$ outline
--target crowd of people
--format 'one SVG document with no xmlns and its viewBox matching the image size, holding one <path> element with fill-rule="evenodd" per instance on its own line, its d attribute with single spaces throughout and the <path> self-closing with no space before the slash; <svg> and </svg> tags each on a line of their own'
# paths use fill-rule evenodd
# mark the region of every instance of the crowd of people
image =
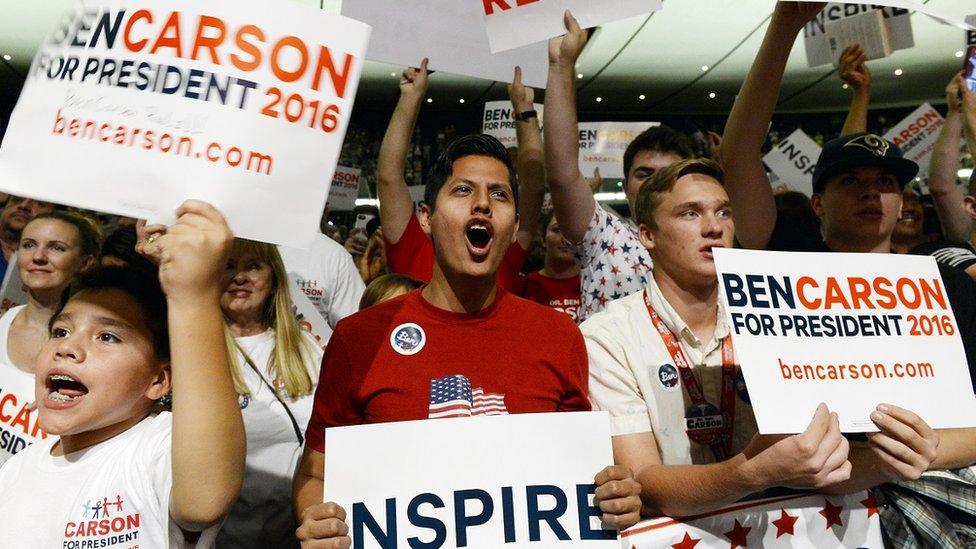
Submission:
<svg viewBox="0 0 976 549">
<path fill-rule="evenodd" d="M 487 135 L 445 136 L 437 154 L 417 143 L 417 123 L 428 91 L 427 61 L 405 70 L 386 132 L 378 146 L 360 133 L 347 136 L 356 151 L 343 157 L 374 176 L 379 208 L 359 208 L 365 222 L 334 239 L 320 233 L 307 251 L 234 238 L 219 210 L 189 199 L 168 228 L 9 195 L 0 214 L 0 276 L 4 277 L 0 343 L 0 539 L 10 547 L 45 547 L 99 538 L 101 546 L 350 547 L 347 509 L 323 499 L 327 430 L 336 427 L 455 416 L 435 406 L 440 392 L 468 394 L 475 388 L 501 398 L 467 415 L 604 410 L 611 416 L 614 463 L 593 474 L 603 524 L 622 530 L 649 516 L 687 517 L 715 511 L 735 501 L 786 489 L 838 494 L 874 489 L 886 540 L 894 547 L 969 547 L 976 543 L 976 429 L 937 430 L 910 410 L 880 401 L 871 417 L 878 431 L 860 439 L 842 434 L 837 414 L 821 404 L 802 433 L 789 436 L 760 435 L 722 307 L 712 250 L 737 246 L 757 250 L 920 254 L 935 256 L 964 346 L 970 375 L 976 381 L 976 175 L 962 189 L 956 180 L 962 154 L 976 155 L 976 96 L 956 74 L 945 89 L 948 109 L 929 172 L 930 199 L 912 188 L 920 167 L 869 125 L 871 75 L 857 46 L 843 52 L 840 75 L 854 94 L 844 126 L 825 138 L 813 177 L 813 197 L 775 189 L 762 162 L 784 70 L 797 35 L 823 4 L 779 2 L 722 134 L 709 134 L 705 152 L 683 132 L 663 125 L 650 128 L 632 141 L 622 158 L 628 217 L 594 199 L 595 184 L 580 171 L 575 67 L 588 35 L 568 13 L 565 35 L 550 40 L 544 130 L 534 109 L 535 95 L 516 68 L 508 93 L 516 118 L 518 146 L 510 150 Z M 690 427 L 685 418 L 694 407 L 707 407 L 723 418 L 721 429 Z M 305 303 L 320 316 L 329 333 L 314 337 L 295 313 Z M 407 183 L 423 180 L 424 200 L 417 209 Z"/>
</svg>

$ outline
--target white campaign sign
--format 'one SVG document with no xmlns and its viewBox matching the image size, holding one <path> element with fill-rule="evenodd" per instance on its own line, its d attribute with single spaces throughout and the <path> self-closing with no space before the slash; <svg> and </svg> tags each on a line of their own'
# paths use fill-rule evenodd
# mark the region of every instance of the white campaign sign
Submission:
<svg viewBox="0 0 976 549">
<path fill-rule="evenodd" d="M 827 24 L 847 18 L 856 16 L 872 10 L 881 10 L 889 27 L 891 40 L 891 49 L 896 50 L 906 49 L 914 47 L 914 39 L 911 21 L 911 10 L 897 7 L 884 7 L 884 1 L 872 4 L 836 3 L 830 3 L 811 21 L 804 27 L 804 42 L 808 66 L 813 67 L 835 63 L 840 55 L 832 51 L 827 33 Z"/>
<path fill-rule="evenodd" d="M 799 433 L 805 429 L 820 401 L 838 414 L 843 432 L 865 432 L 878 430 L 868 416 L 882 402 L 912 410 L 934 428 L 976 427 L 976 405 L 962 341 L 934 258 L 896 254 L 804 253 L 716 249 L 714 253 L 722 299 L 737 355 L 745 378 L 761 434 Z"/>
<path fill-rule="evenodd" d="M 544 42 L 553 37 L 565 34 L 564 13 L 570 10 L 582 28 L 589 28 L 662 9 L 662 0 L 482 0 L 488 36 L 493 53 L 504 51 L 539 42 Z"/>
<path fill-rule="evenodd" d="M 626 148 L 635 137 L 650 127 L 659 126 L 660 122 L 586 122 L 578 124 L 580 153 L 579 157 L 581 173 L 591 174 L 598 168 L 602 177 L 607 178 L 624 178 L 623 167 L 623 158 Z"/>
<path fill-rule="evenodd" d="M 294 316 L 300 328 L 309 333 L 319 347 L 324 350 L 333 332 L 331 327 L 299 285 L 296 277 L 293 273 L 289 273 L 289 294 L 294 307 Z"/>
<path fill-rule="evenodd" d="M 808 196 L 812 196 L 812 175 L 821 152 L 821 147 L 802 130 L 798 129 L 781 142 L 762 159 L 772 172 L 776 174 L 788 188 L 804 193 Z"/>
<path fill-rule="evenodd" d="M 346 510 L 353 547 L 407 547 L 409 538 L 418 538 L 438 547 L 503 547 L 520 548 L 551 547 L 617 548 L 617 532 L 601 530 L 598 508 L 592 507 L 593 477 L 612 462 L 609 416 L 604 412 L 524 414 L 400 422 L 327 429 L 325 444 L 325 500 L 336 502 Z"/>
<path fill-rule="evenodd" d="M 510 101 L 486 101 L 482 122 L 482 133 L 495 137 L 506 147 L 517 147 L 516 117 Z M 544 118 L 544 104 L 534 103 L 534 110 L 538 113 L 540 124 Z"/>
<path fill-rule="evenodd" d="M 620 533 L 621 547 L 625 549 L 656 549 L 663 548 L 726 549 L 730 547 L 795 548 L 823 549 L 828 548 L 844 548 L 883 549 L 884 545 L 877 505 L 874 496 L 867 491 L 843 496 L 828 496 L 809 494 L 790 495 L 738 503 L 697 518 L 675 519 L 664 517 L 646 520 Z"/>
<path fill-rule="evenodd" d="M 408 190 L 415 208 L 415 212 L 418 213 L 420 212 L 420 207 L 424 200 L 425 185 L 414 185 L 412 186 L 408 186 Z"/>
<path fill-rule="evenodd" d="M 331 184 L 327 203 L 332 210 L 339 211 L 352 211 L 355 207 L 355 202 L 359 195 L 359 191 L 361 176 L 361 170 L 357 168 L 353 168 L 344 166 L 337 166 Z"/>
<path fill-rule="evenodd" d="M 238 236 L 306 247 L 317 230 L 328 188 L 321 181 L 333 172 L 353 105 L 370 29 L 364 24 L 292 2 L 269 4 L 255 0 L 233 2 L 176 0 L 96 0 L 82 4 L 40 45 L 0 149 L 0 188 L 11 193 L 105 212 L 168 222 L 183 199 L 200 198 L 219 207 Z"/>
<path fill-rule="evenodd" d="M 27 289 L 24 285 L 20 275 L 17 260 L 17 254 L 13 253 L 9 259 L 8 264 L 0 289 L 0 315 L 14 307 L 28 303 L 28 296 Z"/>
<path fill-rule="evenodd" d="M 496 54 L 491 52 L 485 28 L 482 0 L 349 0 L 342 3 L 342 14 L 373 26 L 373 33 L 367 57 L 371 60 L 405 66 L 418 66 L 423 58 L 429 58 L 428 69 L 504 82 L 512 82 L 515 66 L 522 66 L 524 84 L 540 89 L 545 88 L 548 71 L 548 51 L 546 42 Z"/>
<path fill-rule="evenodd" d="M 927 177 L 935 144 L 940 134 L 945 121 L 940 113 L 926 102 L 885 134 L 884 138 L 893 142 L 902 149 L 904 157 L 917 163 L 920 169 L 919 177 Z"/>
</svg>

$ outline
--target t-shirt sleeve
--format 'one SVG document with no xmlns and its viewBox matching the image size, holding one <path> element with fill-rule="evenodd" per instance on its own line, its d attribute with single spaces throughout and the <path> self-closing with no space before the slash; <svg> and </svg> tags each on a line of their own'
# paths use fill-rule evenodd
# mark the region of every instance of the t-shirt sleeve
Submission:
<svg viewBox="0 0 976 549">
<path fill-rule="evenodd" d="M 611 427 L 613 436 L 652 431 L 647 404 L 642 397 L 637 380 L 629 366 L 622 346 L 613 333 L 612 327 L 595 327 L 591 324 L 583 323 L 582 328 L 589 360 L 589 396 L 594 409 L 609 412 L 611 416 Z"/>
<path fill-rule="evenodd" d="M 328 308 L 328 324 L 334 329 L 340 320 L 358 311 L 358 305 L 365 288 L 364 284 L 350 254 L 340 246 L 336 246 L 335 252 L 325 257 L 329 264 L 323 267 L 332 271 L 332 278 L 330 282 L 331 294 L 331 301 Z"/>
<path fill-rule="evenodd" d="M 422 253 L 425 246 L 431 246 L 430 240 L 421 228 L 416 215 L 412 215 L 403 233 L 397 242 L 392 242 L 384 236 L 387 258 L 387 266 L 391 272 L 416 277 L 415 273 L 418 269 L 413 265 L 417 259 L 428 255 Z"/>
<path fill-rule="evenodd" d="M 924 243 L 910 250 L 909 253 L 915 255 L 928 255 L 934 257 L 937 262 L 959 269 L 964 270 L 976 264 L 976 254 L 973 249 L 968 243 L 960 242 L 946 242 L 932 242 Z"/>
<path fill-rule="evenodd" d="M 576 326 L 567 318 L 559 318 L 569 326 L 566 330 L 566 339 L 569 343 L 567 361 L 569 365 L 569 373 L 565 382 L 566 386 L 562 403 L 560 405 L 559 411 L 590 411 L 591 407 L 588 395 L 588 366 L 585 345 L 581 334 Z"/>
<path fill-rule="evenodd" d="M 615 222 L 620 224 L 620 220 L 611 215 L 603 208 L 601 204 L 597 203 L 594 209 L 594 213 L 580 242 L 575 243 L 569 242 L 570 246 L 582 266 L 592 261 L 605 251 L 600 242 L 606 242 L 612 239 Z"/>
<path fill-rule="evenodd" d="M 306 432 L 306 446 L 321 453 L 325 453 L 325 428 L 360 424 L 364 422 L 363 415 L 353 400 L 356 393 L 355 381 L 352 375 L 352 365 L 345 344 L 345 332 L 340 324 L 325 351 L 323 358 L 311 416 Z"/>
</svg>

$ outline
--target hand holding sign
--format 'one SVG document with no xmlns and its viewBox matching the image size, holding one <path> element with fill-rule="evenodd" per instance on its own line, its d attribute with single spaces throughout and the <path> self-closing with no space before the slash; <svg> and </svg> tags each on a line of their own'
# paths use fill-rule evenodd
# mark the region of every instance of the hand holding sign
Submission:
<svg viewBox="0 0 976 549">
<path fill-rule="evenodd" d="M 515 110 L 515 115 L 534 110 L 534 89 L 522 83 L 522 74 L 521 67 L 516 66 L 515 69 L 513 82 L 508 85 L 508 92 L 510 100 Z"/>
<path fill-rule="evenodd" d="M 950 113 L 960 113 L 963 107 L 962 98 L 962 90 L 965 86 L 965 82 L 962 71 L 960 71 L 951 79 L 946 88 L 946 96 L 948 111 Z"/>
<path fill-rule="evenodd" d="M 821 403 L 817 408 L 812 420 L 803 433 L 785 437 L 756 435 L 743 453 L 751 463 L 751 468 L 763 486 L 782 486 L 799 489 L 816 489 L 847 480 L 850 476 L 852 466 L 848 460 L 849 444 L 841 433 L 837 414 L 829 411 L 826 405 Z"/>
<path fill-rule="evenodd" d="M 840 56 L 839 77 L 844 82 L 856 91 L 865 90 L 870 88 L 872 80 L 872 75 L 866 64 L 865 54 L 859 45 L 852 45 L 845 49 Z"/>
<path fill-rule="evenodd" d="M 427 69 L 428 63 L 428 59 L 424 58 L 421 63 L 419 68 L 410 67 L 404 70 L 402 75 L 400 84 L 401 96 L 409 96 L 422 98 L 426 95 L 428 86 L 428 78 L 429 74 Z"/>
<path fill-rule="evenodd" d="M 595 499 L 602 513 L 601 520 L 606 524 L 622 530 L 627 528 L 639 522 L 642 505 L 640 495 L 642 486 L 634 479 L 632 471 L 626 467 L 613 465 L 605 468 L 596 475 L 595 480 L 597 487 L 595 493 Z"/>
<path fill-rule="evenodd" d="M 349 529 L 346 523 L 346 511 L 340 506 L 332 502 L 323 502 L 309 507 L 302 513 L 300 526 L 296 531 L 296 536 L 303 546 L 326 547 L 338 549 L 342 548 L 347 549 L 351 546 L 351 539 L 349 535 Z"/>
<path fill-rule="evenodd" d="M 801 29 L 826 6 L 826 2 L 814 2 L 798 1 L 800 2 L 780 0 L 777 4 L 773 16 L 775 22 L 781 25 L 786 25 L 788 29 L 795 28 L 797 33 Z"/>
<path fill-rule="evenodd" d="M 575 68 L 575 64 L 587 42 L 587 34 L 585 30 L 581 28 L 578 22 L 568 10 L 567 10 L 564 16 L 564 23 L 568 32 L 561 36 L 553 38 L 549 40 L 549 59 L 550 65 L 559 65 L 570 68 Z"/>
<path fill-rule="evenodd" d="M 929 468 L 936 457 L 939 444 L 939 435 L 919 416 L 905 409 L 891 405 L 879 405 L 876 412 L 872 413 L 871 418 L 881 431 L 877 433 L 868 433 L 869 446 L 880 463 L 880 468 L 891 481 L 904 480 L 916 480 Z"/>
</svg>

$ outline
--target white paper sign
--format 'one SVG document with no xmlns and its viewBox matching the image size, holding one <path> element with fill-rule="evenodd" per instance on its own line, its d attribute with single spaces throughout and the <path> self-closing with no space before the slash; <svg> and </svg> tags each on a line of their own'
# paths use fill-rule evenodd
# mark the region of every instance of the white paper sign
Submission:
<svg viewBox="0 0 976 549">
<path fill-rule="evenodd" d="M 482 0 L 349 0 L 342 3 L 342 14 L 373 26 L 373 33 L 367 57 L 372 60 L 404 66 L 417 66 L 424 57 L 429 59 L 428 69 L 504 82 L 512 82 L 515 65 L 521 66 L 524 84 L 540 89 L 545 88 L 548 71 L 548 50 L 545 42 L 497 54 L 491 52 L 485 28 Z"/>
<path fill-rule="evenodd" d="M 609 416 L 604 412 L 525 414 L 402 422 L 327 429 L 326 436 L 325 498 L 345 508 L 354 547 L 408 547 L 407 539 L 415 537 L 439 547 L 578 547 L 582 548 L 617 547 L 617 531 L 601 531 L 598 509 L 592 507 L 593 477 L 612 462 Z"/>
<path fill-rule="evenodd" d="M 636 136 L 651 127 L 660 125 L 660 122 L 587 122 L 578 124 L 580 153 L 579 158 L 581 172 L 585 174 L 593 174 L 595 169 L 599 168 L 602 178 L 624 178 L 623 167 L 623 158 L 626 148 Z"/>
<path fill-rule="evenodd" d="M 727 549 L 731 547 L 794 548 L 822 549 L 827 548 L 847 548 L 882 549 L 884 546 L 876 500 L 869 491 L 841 496 L 805 495 L 789 495 L 734 504 L 722 510 L 696 518 L 682 520 L 665 517 L 643 521 L 621 533 L 621 548 L 626 549 L 657 549 L 662 548 Z"/>
<path fill-rule="evenodd" d="M 319 347 L 324 350 L 333 332 L 331 327 L 309 298 L 299 286 L 295 273 L 289 273 L 289 294 L 294 307 L 294 315 L 299 327 L 309 333 Z"/>
<path fill-rule="evenodd" d="M 812 185 L 812 176 L 822 148 L 802 130 L 798 129 L 781 142 L 763 158 L 764 163 L 780 178 L 781 182 L 789 188 L 811 196 L 813 192 Z"/>
<path fill-rule="evenodd" d="M 17 254 L 13 253 L 9 259 L 7 267 L 0 290 L 0 314 L 4 313 L 14 307 L 28 303 L 28 296 L 27 289 L 21 278 L 17 261 Z"/>
<path fill-rule="evenodd" d="M 510 101 L 486 101 L 482 122 L 482 133 L 495 137 L 506 147 L 517 147 L 516 115 Z M 541 124 L 544 118 L 544 105 L 536 103 L 532 106 L 537 113 Z"/>
<path fill-rule="evenodd" d="M 339 211 L 352 211 L 355 207 L 355 202 L 359 195 L 359 189 L 361 177 L 361 170 L 357 168 L 353 168 L 344 166 L 337 166 L 332 181 L 329 191 L 328 199 L 327 203 L 332 210 Z"/>
<path fill-rule="evenodd" d="M 81 5 L 39 48 L 0 149 L 0 187 L 7 192 L 100 211 L 169 222 L 177 206 L 186 198 L 205 199 L 220 208 L 237 236 L 307 247 L 317 230 L 328 188 L 321 182 L 334 170 L 352 108 L 369 34 L 368 25 L 293 2 L 269 3 L 251 0 L 233 2 L 176 0 L 98 0 Z"/>
<path fill-rule="evenodd" d="M 830 3 L 811 21 L 804 27 L 804 42 L 808 66 L 813 67 L 835 63 L 840 55 L 832 51 L 827 34 L 826 24 L 875 10 L 881 10 L 889 27 L 891 41 L 890 45 L 892 50 L 908 49 L 914 47 L 914 39 L 911 21 L 911 10 L 897 7 L 883 7 L 885 2 L 879 2 L 874 4 Z"/>
<path fill-rule="evenodd" d="M 945 121 L 940 113 L 926 102 L 885 134 L 884 138 L 893 142 L 902 149 L 904 157 L 917 163 L 920 169 L 919 177 L 927 177 L 935 144 L 940 134 Z"/>
<path fill-rule="evenodd" d="M 662 9 L 662 0 L 482 0 L 487 30 L 492 52 L 496 53 L 539 42 L 544 42 L 553 37 L 565 34 L 564 13 L 569 9 L 583 28 L 589 28 Z"/>
<path fill-rule="evenodd" d="M 415 185 L 413 186 L 408 186 L 408 191 L 410 194 L 411 199 L 414 205 L 415 210 L 416 214 L 420 212 L 420 207 L 424 200 L 425 185 Z"/>
<path fill-rule="evenodd" d="M 761 434 L 798 433 L 805 429 L 821 401 L 838 414 L 843 432 L 865 432 L 878 430 L 868 416 L 882 402 L 912 410 L 934 428 L 976 427 L 976 402 L 961 339 L 935 260 L 931 257 L 894 254 L 806 253 L 716 249 L 714 253 L 721 293 L 737 356 L 745 378 Z"/>
<path fill-rule="evenodd" d="M 966 30 L 966 45 L 976 45 L 976 30 Z M 970 25 L 976 27 L 976 15 L 970 15 L 966 17 L 966 22 Z"/>
</svg>

